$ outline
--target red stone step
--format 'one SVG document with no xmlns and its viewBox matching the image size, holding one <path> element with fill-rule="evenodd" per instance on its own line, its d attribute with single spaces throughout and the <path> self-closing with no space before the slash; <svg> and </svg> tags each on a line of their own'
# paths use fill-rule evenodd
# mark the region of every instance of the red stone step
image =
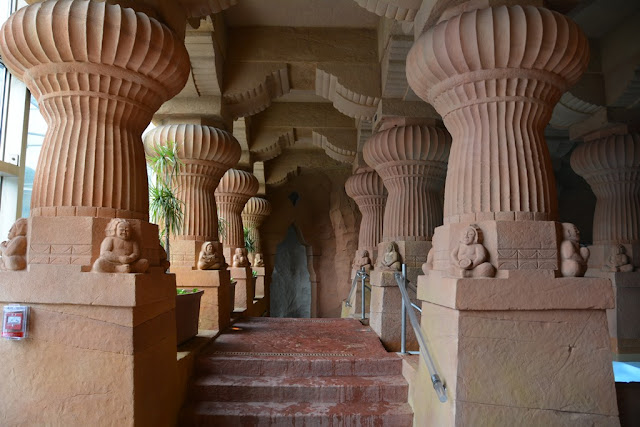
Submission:
<svg viewBox="0 0 640 427">
<path fill-rule="evenodd" d="M 197 374 L 217 374 L 239 376 L 273 376 L 296 377 L 371 376 L 402 375 L 402 361 L 395 353 L 389 356 L 374 358 L 362 358 L 340 357 L 324 358 L 302 357 L 271 357 L 217 356 L 213 355 L 200 357 L 197 362 Z"/>
<path fill-rule="evenodd" d="M 197 402 L 186 407 L 180 425 L 189 426 L 199 426 L 270 427 L 339 427 L 378 427 L 382 426 L 397 427 L 411 427 L 413 422 L 413 412 L 407 403 L 311 403 L 267 403 L 245 402 Z"/>
<path fill-rule="evenodd" d="M 406 403 L 408 395 L 408 384 L 402 376 L 380 376 L 358 377 L 345 376 L 333 377 L 261 377 L 229 376 L 216 374 L 198 378 L 192 386 L 191 391 L 191 399 L 195 401 L 238 402 L 332 402 L 336 403 L 353 402 L 381 402 Z"/>
</svg>

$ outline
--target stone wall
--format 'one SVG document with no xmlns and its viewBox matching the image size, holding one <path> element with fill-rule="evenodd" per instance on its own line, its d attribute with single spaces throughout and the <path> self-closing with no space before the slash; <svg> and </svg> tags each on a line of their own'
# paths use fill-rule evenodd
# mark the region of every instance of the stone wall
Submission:
<svg viewBox="0 0 640 427">
<path fill-rule="evenodd" d="M 306 245 L 311 265 L 310 274 L 313 299 L 311 312 L 313 318 L 315 305 L 317 317 L 340 317 L 341 301 L 346 298 L 349 291 L 348 279 L 350 274 L 352 257 L 357 247 L 359 225 L 361 217 L 356 205 L 345 193 L 344 183 L 351 174 L 349 167 L 337 167 L 323 172 L 303 168 L 298 176 L 281 186 L 271 188 L 267 197 L 273 207 L 273 212 L 265 221 L 261 228 L 265 261 L 271 275 L 274 264 L 277 245 L 284 240 L 289 226 L 294 223 L 299 230 L 302 243 Z M 298 195 L 295 205 L 292 201 L 294 192 Z"/>
</svg>

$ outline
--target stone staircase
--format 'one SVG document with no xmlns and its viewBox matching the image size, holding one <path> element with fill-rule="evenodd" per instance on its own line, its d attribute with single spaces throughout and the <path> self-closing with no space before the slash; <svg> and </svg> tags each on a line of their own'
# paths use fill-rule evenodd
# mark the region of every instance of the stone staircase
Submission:
<svg viewBox="0 0 640 427">
<path fill-rule="evenodd" d="M 304 345 L 310 337 L 308 332 L 295 352 L 258 351 L 230 351 L 223 338 L 221 343 L 215 344 L 197 360 L 195 376 L 190 388 L 188 403 L 182 410 L 181 425 L 190 426 L 380 426 L 400 427 L 413 425 L 413 412 L 407 401 L 409 387 L 402 374 L 402 360 L 396 355 L 385 352 L 374 333 L 353 319 L 336 319 L 329 321 L 339 327 L 342 336 L 346 336 L 344 326 L 348 324 L 347 330 L 374 341 L 365 344 L 357 340 L 330 352 L 310 352 L 331 344 L 318 341 L 309 346 Z M 259 322 L 282 328 L 282 323 L 263 319 L 250 319 L 239 326 L 244 331 Z M 267 337 L 254 337 L 253 343 L 258 344 Z M 383 350 L 370 352 L 375 343 Z M 290 342 L 281 342 L 279 348 L 287 348 Z M 245 333 L 243 338 L 252 340 L 251 333 Z M 292 318 L 299 327 L 300 320 Z M 324 331 L 330 331 L 324 324 Z"/>
</svg>

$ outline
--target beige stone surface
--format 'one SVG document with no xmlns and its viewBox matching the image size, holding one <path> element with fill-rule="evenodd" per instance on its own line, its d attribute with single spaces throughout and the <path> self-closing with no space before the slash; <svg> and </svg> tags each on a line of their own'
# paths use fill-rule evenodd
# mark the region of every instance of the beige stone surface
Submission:
<svg viewBox="0 0 640 427">
<path fill-rule="evenodd" d="M 235 288 L 234 307 L 235 310 L 246 311 L 252 307 L 255 295 L 255 283 L 253 279 L 251 267 L 230 267 L 229 270 L 231 278 L 236 280 Z"/>
<path fill-rule="evenodd" d="M 220 331 L 227 327 L 230 323 L 232 310 L 231 301 L 230 270 L 203 270 L 181 271 L 176 273 L 176 286 L 179 288 L 196 288 L 200 290 L 204 290 L 200 303 L 199 329 Z"/>
</svg>

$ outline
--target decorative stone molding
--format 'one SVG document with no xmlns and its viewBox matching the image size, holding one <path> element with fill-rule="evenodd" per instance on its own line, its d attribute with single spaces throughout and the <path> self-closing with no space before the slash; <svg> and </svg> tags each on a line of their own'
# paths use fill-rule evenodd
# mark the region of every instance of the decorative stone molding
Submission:
<svg viewBox="0 0 640 427">
<path fill-rule="evenodd" d="M 634 71 L 630 79 L 627 83 L 624 91 L 620 95 L 617 99 L 613 100 L 611 106 L 615 107 L 632 108 L 636 107 L 640 99 L 640 66 L 634 70 Z"/>
<path fill-rule="evenodd" d="M 271 214 L 272 210 L 271 203 L 266 199 L 259 197 L 251 197 L 247 202 L 242 212 L 242 217 L 243 225 L 249 229 L 249 236 L 253 239 L 255 248 L 255 253 L 261 253 L 262 249 L 259 228 L 265 218 Z"/>
<path fill-rule="evenodd" d="M 629 133 L 621 135 L 614 135 L 580 144 L 573 152 L 571 158 L 571 167 L 588 182 L 597 197 L 593 225 L 593 236 L 594 244 L 606 245 L 624 243 L 640 243 L 640 133 Z"/>
<path fill-rule="evenodd" d="M 270 186 L 277 187 L 285 184 L 291 179 L 298 176 L 300 173 L 300 168 L 296 166 L 289 170 L 288 170 L 282 174 L 279 174 L 274 176 L 270 176 L 266 183 L 266 184 Z"/>
<path fill-rule="evenodd" d="M 379 16 L 399 21 L 413 21 L 422 3 L 422 0 L 355 0 L 357 4 L 369 11 Z"/>
<path fill-rule="evenodd" d="M 241 214 L 244 207 L 248 200 L 257 193 L 259 185 L 258 181 L 251 173 L 235 169 L 229 169 L 222 178 L 215 192 L 215 196 L 218 208 L 218 213 L 226 222 L 226 234 L 222 240 L 225 247 L 233 248 L 231 252 L 238 248 L 244 248 L 244 236 L 242 219 Z"/>
<path fill-rule="evenodd" d="M 286 67 L 274 71 L 264 77 L 264 80 L 259 83 L 255 86 L 242 92 L 224 94 L 224 100 L 227 106 L 229 114 L 235 119 L 239 117 L 244 117 L 254 115 L 268 108 L 271 104 L 272 100 L 290 92 L 288 69 Z"/>
<path fill-rule="evenodd" d="M 265 162 L 273 159 L 280 155 L 285 148 L 292 146 L 295 142 L 295 136 L 292 128 L 281 135 L 271 144 L 265 147 L 260 148 L 252 150 L 255 160 Z"/>
<path fill-rule="evenodd" d="M 445 193 L 444 222 L 473 222 L 501 214 L 516 219 L 517 213 L 528 213 L 527 218 L 538 220 L 555 220 L 557 213 L 557 198 L 550 159 L 543 135 L 544 128 L 551 116 L 552 108 L 569 86 L 577 82 L 587 66 L 589 58 L 588 41 L 578 26 L 563 15 L 546 9 L 527 6 L 503 6 L 470 11 L 441 22 L 427 31 L 416 41 L 407 58 L 407 75 L 409 83 L 417 95 L 434 106 L 441 115 L 453 138 Z"/>
<path fill-rule="evenodd" d="M 447 167 L 451 138 L 445 129 L 422 125 L 409 125 L 390 128 L 376 134 L 364 145 L 364 159 L 381 177 L 388 192 L 388 199 L 385 207 L 383 241 L 398 240 L 431 240 L 435 227 L 442 224 L 442 193 Z"/>
<path fill-rule="evenodd" d="M 213 127 L 187 124 L 158 126 L 145 135 L 145 148 L 148 155 L 152 155 L 154 147 L 164 146 L 169 142 L 175 142 L 177 146 L 177 155 L 183 164 L 178 179 L 178 198 L 184 202 L 184 219 L 182 231 L 176 236 L 177 239 L 190 240 L 218 241 L 218 223 L 216 203 L 214 192 L 221 178 L 226 171 L 237 164 L 241 151 L 240 146 L 234 137 L 227 132 Z"/>
<path fill-rule="evenodd" d="M 186 9 L 188 18 L 198 18 L 207 16 L 221 12 L 237 4 L 237 0 L 180 0 Z"/>
<path fill-rule="evenodd" d="M 374 171 L 365 171 L 367 172 L 358 173 L 348 178 L 345 184 L 345 188 L 347 195 L 355 201 L 362 215 L 359 232 L 358 251 L 366 250 L 371 254 L 376 254 L 378 245 L 382 240 L 383 230 L 383 221 L 385 204 L 387 199 L 387 191 L 380 176 Z"/>
<path fill-rule="evenodd" d="M 337 76 L 321 69 L 317 67 L 316 74 L 316 84 L 315 86 L 316 94 L 333 102 L 334 107 L 343 114 L 358 119 L 371 119 L 374 117 L 380 98 L 379 96 L 370 96 L 365 94 L 361 94 L 347 88 L 341 84 Z"/>
<path fill-rule="evenodd" d="M 383 56 L 381 65 L 382 85 L 382 94 L 383 98 L 404 98 L 409 88 L 406 75 L 406 58 L 409 51 L 413 44 L 413 37 L 403 36 L 392 36 L 389 40 Z"/>
<path fill-rule="evenodd" d="M 317 132 L 313 131 L 312 134 L 312 139 L 313 145 L 317 146 L 321 148 L 325 151 L 326 155 L 335 160 L 342 163 L 351 164 L 355 159 L 356 155 L 356 151 L 346 150 L 341 148 L 334 145 L 329 141 L 327 137 Z"/>
<path fill-rule="evenodd" d="M 148 188 L 141 134 L 161 104 L 178 93 L 187 80 L 190 68 L 188 55 L 180 39 L 167 27 L 158 21 L 132 9 L 100 1 L 60 0 L 34 4 L 21 9 L 11 16 L 0 31 L 0 50 L 4 63 L 15 76 L 24 81 L 38 102 L 48 127 L 34 181 L 31 216 L 114 216 L 142 219 L 148 219 Z"/>
</svg>

